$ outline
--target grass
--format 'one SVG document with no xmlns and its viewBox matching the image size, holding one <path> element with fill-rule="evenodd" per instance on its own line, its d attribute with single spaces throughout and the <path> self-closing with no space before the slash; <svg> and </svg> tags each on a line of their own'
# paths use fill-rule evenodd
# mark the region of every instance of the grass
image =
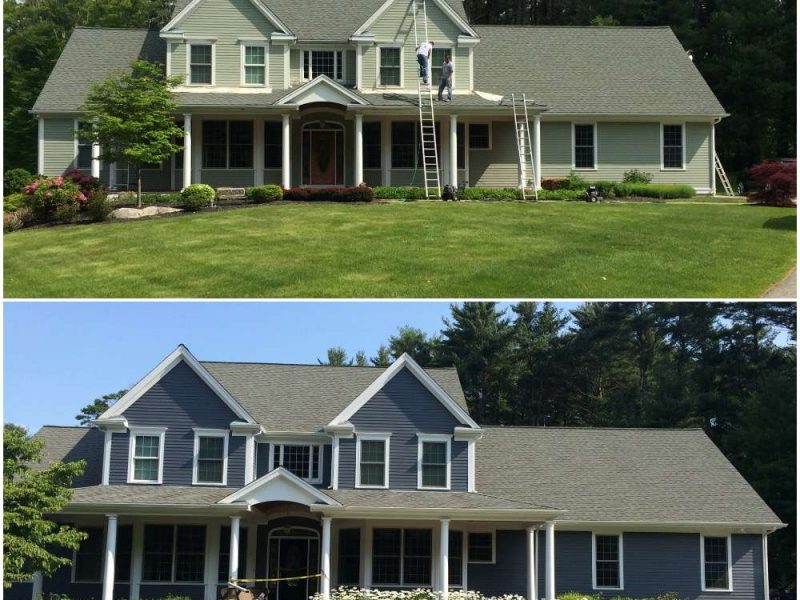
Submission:
<svg viewBox="0 0 800 600">
<path fill-rule="evenodd" d="M 416 202 L 361 205 L 309 204 L 287 203 L 134 222 L 22 230 L 5 237 L 5 297 L 569 297 L 755 297 L 784 275 L 795 262 L 796 210 L 749 206 L 689 204 L 598 204 L 576 203 L 536 204 L 513 202 L 475 203 Z"/>
</svg>

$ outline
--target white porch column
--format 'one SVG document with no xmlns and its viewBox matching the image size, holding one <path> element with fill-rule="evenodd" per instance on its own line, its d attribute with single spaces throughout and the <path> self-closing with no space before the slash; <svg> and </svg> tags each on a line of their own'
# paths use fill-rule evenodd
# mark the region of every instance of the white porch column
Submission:
<svg viewBox="0 0 800 600">
<path fill-rule="evenodd" d="M 38 135 L 37 158 L 37 174 L 43 174 L 44 170 L 44 143 L 45 139 L 44 128 L 44 120 L 41 116 L 37 117 L 38 123 Z"/>
<path fill-rule="evenodd" d="M 91 176 L 95 178 L 100 178 L 100 145 L 94 141 L 91 146 Z"/>
<path fill-rule="evenodd" d="M 363 182 L 363 115 L 359 114 L 355 114 L 355 142 L 354 165 L 354 185 L 357 186 Z"/>
<path fill-rule="evenodd" d="M 192 116 L 189 112 L 184 115 L 184 143 L 183 158 L 182 181 L 182 189 L 188 187 L 192 182 L 192 125 Z"/>
<path fill-rule="evenodd" d="M 39 600 L 42 598 L 43 584 L 43 576 L 42 572 L 38 571 L 34 573 L 32 580 L 32 591 L 31 600 Z"/>
<path fill-rule="evenodd" d="M 545 573 L 546 600 L 555 600 L 555 529 L 553 521 L 548 521 L 546 524 Z"/>
<path fill-rule="evenodd" d="M 231 519 L 230 540 L 229 559 L 229 579 L 238 579 L 239 575 L 239 547 L 240 525 L 240 516 L 232 516 Z"/>
<path fill-rule="evenodd" d="M 541 116 L 537 114 L 534 117 L 534 131 L 533 135 L 534 149 L 534 157 L 535 177 L 534 182 L 536 190 L 540 190 L 542 177 L 541 176 Z"/>
<path fill-rule="evenodd" d="M 388 118 L 384 118 L 381 122 L 381 153 L 382 175 L 382 186 L 391 186 L 391 122 Z"/>
<path fill-rule="evenodd" d="M 440 520 L 439 566 L 440 568 L 440 590 L 442 600 L 447 600 L 449 589 L 449 559 L 448 555 L 449 545 L 449 519 L 444 518 Z"/>
<path fill-rule="evenodd" d="M 332 456 L 331 479 L 331 488 L 337 491 L 338 487 L 339 455 L 339 436 L 334 435 L 332 442 Z"/>
<path fill-rule="evenodd" d="M 102 600 L 113 600 L 115 573 L 115 561 L 117 528 L 117 515 L 109 514 L 107 518 L 106 545 L 104 574 L 102 588 Z"/>
<path fill-rule="evenodd" d="M 450 183 L 454 188 L 458 189 L 457 158 L 457 115 L 450 115 L 450 138 L 449 165 Z"/>
<path fill-rule="evenodd" d="M 536 527 L 530 525 L 527 530 L 527 600 L 537 600 L 537 572 L 535 545 Z"/>
<path fill-rule="evenodd" d="M 331 535 L 331 517 L 322 517 L 321 556 L 321 594 L 324 599 L 328 599 L 330 595 L 331 580 L 330 579 L 330 557 Z"/>
<path fill-rule="evenodd" d="M 290 114 L 282 114 L 282 184 L 283 188 L 287 189 L 291 187 L 291 154 L 290 150 L 291 146 L 291 137 Z"/>
</svg>

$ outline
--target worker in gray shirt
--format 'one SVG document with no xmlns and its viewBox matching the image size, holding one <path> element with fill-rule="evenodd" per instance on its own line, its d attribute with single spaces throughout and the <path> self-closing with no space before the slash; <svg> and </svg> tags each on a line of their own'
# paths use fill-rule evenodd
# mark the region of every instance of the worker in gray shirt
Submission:
<svg viewBox="0 0 800 600">
<path fill-rule="evenodd" d="M 452 100 L 452 77 L 454 68 L 452 63 L 451 56 L 447 54 L 442 65 L 439 85 L 438 90 L 438 100 L 441 101 L 443 100 L 442 96 L 444 88 L 447 87 L 448 96 L 445 101 L 448 102 Z"/>
</svg>

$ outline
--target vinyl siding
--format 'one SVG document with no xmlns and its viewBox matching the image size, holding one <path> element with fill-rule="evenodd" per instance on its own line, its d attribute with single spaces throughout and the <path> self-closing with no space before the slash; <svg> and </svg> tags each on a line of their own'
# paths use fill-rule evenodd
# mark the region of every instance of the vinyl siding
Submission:
<svg viewBox="0 0 800 600">
<path fill-rule="evenodd" d="M 268 63 L 268 70 L 267 77 L 268 84 L 273 90 L 284 89 L 284 71 L 285 65 L 284 46 L 280 45 L 272 45 L 269 50 Z"/>
<path fill-rule="evenodd" d="M 467 585 L 469 590 L 478 591 L 488 596 L 500 596 L 506 594 L 519 594 L 525 597 L 527 590 L 527 555 L 525 534 L 521 531 L 497 530 L 496 535 L 496 564 L 468 563 Z M 466 535 L 463 542 L 467 543 Z M 541 592 L 540 597 L 545 596 Z"/>
<path fill-rule="evenodd" d="M 385 386 L 370 399 L 349 421 L 355 426 L 356 438 L 360 432 L 391 432 L 390 448 L 389 485 L 391 489 L 417 490 L 417 477 L 418 433 L 452 433 L 453 429 L 459 422 L 407 369 L 403 369 Z M 340 462 L 339 485 L 342 489 L 352 489 L 355 484 L 355 439 L 340 441 Z M 455 490 L 466 490 L 466 460 L 461 456 L 467 452 L 460 444 L 453 443 L 451 452 L 454 458 L 451 465 L 451 487 Z"/>
<path fill-rule="evenodd" d="M 200 38 L 211 35 L 217 38 L 216 47 L 215 82 L 216 86 L 240 86 L 241 59 L 239 38 L 245 37 L 269 39 L 270 35 L 275 29 L 267 19 L 250 0 L 204 0 L 195 9 L 179 26 L 189 38 L 193 37 Z M 185 53 L 182 63 L 172 59 L 173 71 L 178 74 L 182 68 L 185 75 Z M 269 51 L 282 52 L 282 48 L 270 46 Z"/>
<path fill-rule="evenodd" d="M 471 187 L 516 187 L 519 181 L 517 148 L 514 136 L 513 122 L 500 122 L 494 121 L 491 126 L 492 150 L 469 150 L 469 171 Z"/>
<path fill-rule="evenodd" d="M 373 46 L 368 46 L 363 49 L 362 64 L 362 89 L 368 89 L 376 87 L 376 76 L 377 68 L 376 64 L 377 58 L 377 49 Z"/>
<path fill-rule="evenodd" d="M 303 57 L 302 51 L 293 47 L 290 51 L 290 82 L 292 86 L 303 81 L 303 71 L 302 73 Z"/>
<path fill-rule="evenodd" d="M 231 422 L 239 419 L 186 364 L 182 361 L 123 413 L 131 426 L 166 426 L 164 456 L 163 483 L 170 485 L 192 485 L 194 428 L 228 429 Z M 112 453 L 110 469 L 110 484 L 122 484 L 127 481 L 129 442 L 129 433 L 112 434 Z M 241 487 L 244 483 L 244 436 L 229 436 L 228 476 L 227 487 Z"/>
<path fill-rule="evenodd" d="M 73 168 L 75 157 L 75 128 L 73 119 L 44 119 L 44 176 L 59 176 Z"/>
</svg>

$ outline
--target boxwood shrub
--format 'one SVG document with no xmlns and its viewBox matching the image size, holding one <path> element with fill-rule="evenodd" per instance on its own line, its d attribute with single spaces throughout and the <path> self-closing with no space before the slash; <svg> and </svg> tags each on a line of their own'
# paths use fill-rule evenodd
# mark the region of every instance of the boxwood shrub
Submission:
<svg viewBox="0 0 800 600">
<path fill-rule="evenodd" d="M 277 185 L 262 185 L 248 188 L 245 191 L 247 198 L 255 203 L 262 203 L 283 200 L 283 189 Z"/>
<path fill-rule="evenodd" d="M 375 198 L 372 188 L 366 185 L 360 185 L 357 187 L 333 188 L 291 188 L 283 191 L 283 199 L 298 202 L 372 202 Z"/>
<path fill-rule="evenodd" d="M 373 188 L 375 198 L 380 199 L 390 199 L 413 200 L 425 199 L 425 192 L 424 188 L 416 187 L 394 186 L 377 186 Z"/>
<path fill-rule="evenodd" d="M 214 190 L 211 186 L 204 184 L 193 184 L 186 187 L 181 193 L 181 200 L 184 210 L 189 211 L 196 211 L 202 208 L 212 206 L 216 194 Z"/>
</svg>

